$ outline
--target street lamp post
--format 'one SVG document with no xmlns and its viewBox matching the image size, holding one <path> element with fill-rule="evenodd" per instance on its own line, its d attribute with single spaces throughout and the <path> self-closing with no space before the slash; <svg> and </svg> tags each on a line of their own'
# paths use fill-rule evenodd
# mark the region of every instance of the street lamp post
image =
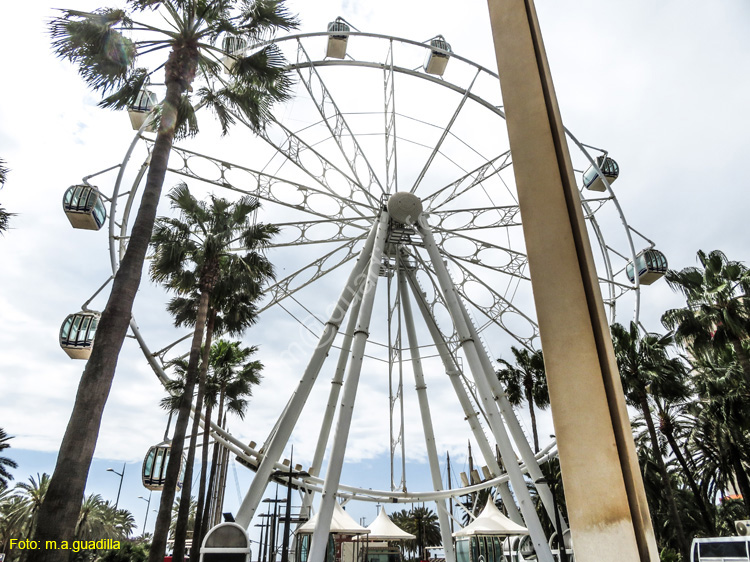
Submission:
<svg viewBox="0 0 750 562">
<path fill-rule="evenodd" d="M 282 541 L 282 549 L 281 562 L 289 562 L 288 552 L 291 516 L 291 495 L 292 489 L 291 482 L 292 478 L 301 476 L 306 477 L 311 475 L 304 471 L 295 471 L 292 469 L 293 465 L 293 448 L 290 456 L 289 471 L 277 471 L 278 476 L 287 478 L 287 494 L 285 510 L 284 525 L 284 535 Z"/>
<path fill-rule="evenodd" d="M 555 515 L 556 538 L 560 562 L 568 562 L 567 552 L 561 526 L 560 515 L 557 503 L 556 492 L 556 486 L 557 482 L 555 478 L 548 479 L 544 477 L 535 480 L 535 484 L 546 484 L 550 486 L 552 494 L 553 504 L 553 508 Z"/>
<path fill-rule="evenodd" d="M 150 505 L 152 491 L 150 491 L 148 499 L 147 499 L 142 496 L 138 496 L 138 498 L 147 501 L 147 507 L 145 516 L 144 521 L 144 523 L 142 535 L 145 536 L 146 531 L 146 527 L 148 516 Z"/>
<path fill-rule="evenodd" d="M 106 470 L 120 476 L 120 483 L 118 489 L 117 497 L 115 505 L 115 509 L 117 509 L 119 503 L 119 499 L 123 481 L 126 464 L 127 463 L 123 463 L 123 468 L 121 473 L 116 471 L 115 470 L 111 468 L 107 468 Z"/>
</svg>

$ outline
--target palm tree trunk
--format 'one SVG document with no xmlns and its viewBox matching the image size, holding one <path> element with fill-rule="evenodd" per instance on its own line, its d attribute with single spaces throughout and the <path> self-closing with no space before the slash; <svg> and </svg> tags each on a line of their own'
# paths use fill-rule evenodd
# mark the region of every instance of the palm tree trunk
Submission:
<svg viewBox="0 0 750 562">
<path fill-rule="evenodd" d="M 528 385 L 526 385 L 526 398 L 528 403 L 532 427 L 534 445 L 534 449 L 537 454 L 539 451 L 539 442 L 537 425 L 532 392 Z"/>
<path fill-rule="evenodd" d="M 181 467 L 182 455 L 191 406 L 193 393 L 198 375 L 198 365 L 206 321 L 209 301 L 209 293 L 202 291 L 196 319 L 196 325 L 192 341 L 184 392 L 180 402 L 166 475 L 164 488 L 162 492 L 152 543 L 149 553 L 149 562 L 162 562 L 165 554 L 167 537 L 169 532 L 172 508 Z M 187 475 L 191 465 L 187 463 L 185 477 L 185 485 L 189 485 L 191 476 Z M 184 488 L 182 494 L 190 498 L 189 491 L 186 495 Z"/>
<path fill-rule="evenodd" d="M 80 380 L 73 410 L 61 444 L 55 468 L 37 520 L 34 538 L 40 542 L 72 540 L 94 451 L 97 443 L 103 413 L 112 384 L 119 354 L 130 323 L 133 303 L 140 283 L 146 253 L 153 228 L 174 136 L 178 105 L 186 86 L 186 81 L 167 80 L 167 90 L 162 112 L 162 119 L 151 156 L 151 161 L 142 198 L 125 253 L 113 281 L 111 293 L 98 325 L 95 343 Z M 65 562 L 69 556 L 67 550 L 39 549 L 29 551 L 29 562 Z"/>
<path fill-rule="evenodd" d="M 216 478 L 217 472 L 216 470 L 218 461 L 220 446 L 216 441 L 213 448 L 211 468 L 210 474 L 208 480 L 208 487 L 206 493 L 206 500 L 204 506 L 200 534 L 202 538 L 207 533 L 208 527 L 212 513 L 212 498 L 214 491 L 214 482 Z"/>
<path fill-rule="evenodd" d="M 221 473 L 221 464 L 223 457 L 223 449 L 220 445 L 215 451 L 214 465 L 212 468 L 212 496 L 210 499 L 211 504 L 210 511 L 211 515 L 206 524 L 212 525 L 216 524 L 218 505 L 218 493 L 220 487 Z M 217 424 L 223 428 L 223 414 L 226 391 L 226 382 L 222 382 L 222 386 L 220 390 L 219 408 L 217 414 Z"/>
<path fill-rule="evenodd" d="M 207 403 L 206 409 L 202 447 L 201 456 L 201 465 L 199 489 L 193 533 L 192 545 L 190 557 L 191 562 L 198 562 L 200 548 L 202 544 L 202 537 L 201 533 L 202 523 L 202 515 L 206 484 L 206 472 L 207 468 L 210 427 L 211 408 L 210 403 Z M 205 392 L 205 387 L 211 346 L 216 314 L 214 309 L 210 313 L 206 330 L 206 340 L 204 345 L 200 378 L 200 384 L 203 385 L 203 392 Z M 199 395 L 202 393 L 199 388 Z M 196 415 L 196 420 L 200 417 Z"/>
<path fill-rule="evenodd" d="M 647 398 L 645 389 L 641 389 L 639 392 L 640 407 L 647 425 L 653 450 L 654 458 L 661 476 L 665 494 L 670 514 L 674 522 L 675 532 L 680 551 L 686 561 L 689 554 L 689 546 L 686 540 L 679 512 L 677 508 L 671 483 L 659 448 L 657 435 Z"/>
<path fill-rule="evenodd" d="M 707 530 L 710 535 L 716 535 L 715 523 L 712 517 L 709 513 L 701 491 L 696 482 L 684 456 L 681 451 L 670 426 L 670 429 L 662 428 L 662 433 L 666 438 L 674 455 L 681 467 L 696 500 L 702 518 Z M 660 416 L 667 416 L 660 407 Z"/>
</svg>

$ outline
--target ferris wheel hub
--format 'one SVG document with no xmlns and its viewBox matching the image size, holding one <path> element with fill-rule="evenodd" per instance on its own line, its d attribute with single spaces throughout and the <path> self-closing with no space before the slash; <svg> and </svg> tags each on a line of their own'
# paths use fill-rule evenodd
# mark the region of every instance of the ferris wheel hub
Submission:
<svg viewBox="0 0 750 562">
<path fill-rule="evenodd" d="M 403 224 L 412 225 L 416 223 L 423 210 L 422 202 L 420 198 L 412 193 L 406 192 L 398 192 L 390 196 L 387 203 L 388 214 L 396 221 Z"/>
</svg>

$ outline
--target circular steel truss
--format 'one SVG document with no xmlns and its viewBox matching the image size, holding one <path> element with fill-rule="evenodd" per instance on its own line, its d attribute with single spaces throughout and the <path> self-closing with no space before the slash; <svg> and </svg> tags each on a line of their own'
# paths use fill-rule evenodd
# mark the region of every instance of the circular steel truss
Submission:
<svg viewBox="0 0 750 562">
<path fill-rule="evenodd" d="M 323 57 L 330 33 L 297 34 L 277 40 L 297 78 L 297 93 L 290 103 L 278 108 L 273 121 L 259 138 L 242 128 L 208 145 L 205 140 L 176 142 L 169 163 L 170 176 L 210 190 L 253 195 L 263 202 L 262 221 L 278 224 L 282 230 L 268 256 L 282 274 L 266 290 L 260 313 L 282 308 L 303 325 L 318 337 L 325 329 L 324 307 L 310 306 L 354 264 L 391 195 L 402 190 L 414 193 L 424 205 L 423 215 L 442 259 L 440 264 L 426 255 L 424 236 L 414 224 L 390 223 L 380 273 L 387 290 L 377 303 L 385 311 L 383 321 L 370 335 L 369 359 L 388 372 L 391 474 L 390 489 L 377 490 L 344 484 L 337 485 L 339 496 L 377 502 L 408 502 L 444 499 L 507 483 L 508 473 L 490 466 L 482 482 L 449 490 L 406 491 L 403 370 L 415 353 L 402 341 L 403 307 L 398 273 L 407 275 L 422 316 L 432 321 L 440 336 L 424 347 L 423 358 L 439 357 L 440 340 L 457 371 L 466 400 L 465 415 L 476 414 L 477 436 L 487 428 L 489 415 L 474 381 L 463 372 L 461 348 L 465 340 L 452 319 L 435 271 L 444 265 L 478 338 L 491 343 L 494 354 L 509 346 L 539 347 L 539 330 L 533 316 L 533 304 L 498 78 L 493 72 L 452 52 L 444 76 L 427 74 L 421 62 L 436 52 L 429 44 L 376 34 L 349 32 L 347 56 L 342 60 Z M 625 265 L 636 256 L 634 237 L 653 247 L 651 242 L 629 226 L 609 184 L 605 193 L 580 191 L 610 322 L 628 300 L 638 321 L 639 285 L 625 277 Z M 131 211 L 146 171 L 153 139 L 142 126 L 120 164 L 84 179 L 118 169 L 109 207 L 110 264 L 115 272 L 127 245 Z M 133 318 L 131 329 L 154 371 L 166 381 L 165 363 L 179 355 L 187 334 L 152 350 Z M 255 469 L 262 463 L 279 424 L 260 448 L 251 447 L 212 424 L 213 437 Z M 577 173 L 596 162 L 584 145 L 567 133 Z M 520 469 L 532 475 L 556 451 L 553 442 L 539 453 L 520 462 Z M 323 489 L 324 479 L 314 475 L 293 481 L 295 486 L 317 493 Z M 347 335 L 343 327 L 334 346 L 341 348 Z M 278 459 L 268 459 L 275 469 L 284 468 Z M 530 452 L 520 425 L 517 429 Z M 485 357 L 493 357 L 480 342 Z"/>
</svg>

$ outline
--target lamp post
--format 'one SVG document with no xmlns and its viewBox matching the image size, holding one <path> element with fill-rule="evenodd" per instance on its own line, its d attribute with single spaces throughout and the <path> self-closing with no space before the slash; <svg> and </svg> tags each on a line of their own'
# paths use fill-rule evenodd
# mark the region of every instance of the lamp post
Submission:
<svg viewBox="0 0 750 562">
<path fill-rule="evenodd" d="M 116 471 L 115 470 L 111 468 L 107 468 L 106 470 L 120 476 L 120 484 L 119 484 L 117 497 L 115 505 L 115 509 L 117 509 L 119 503 L 119 499 L 123 481 L 126 464 L 127 463 L 123 463 L 123 468 L 121 473 Z"/>
<path fill-rule="evenodd" d="M 142 536 L 145 536 L 146 531 L 146 527 L 150 505 L 152 491 L 150 491 L 148 499 L 147 499 L 142 496 L 138 496 L 138 499 L 143 499 L 141 500 L 147 501 L 147 507 L 145 516 L 143 529 Z"/>
<path fill-rule="evenodd" d="M 568 562 L 568 557 L 562 530 L 559 511 L 557 503 L 556 492 L 556 487 L 557 481 L 553 478 L 548 479 L 543 477 L 533 481 L 537 484 L 546 484 L 550 486 L 552 494 L 553 504 L 553 508 L 555 516 L 556 537 L 560 562 Z"/>
<path fill-rule="evenodd" d="M 287 494 L 285 510 L 284 525 L 284 534 L 282 542 L 282 549 L 281 562 L 289 562 L 288 553 L 291 516 L 291 492 L 292 490 L 291 481 L 293 477 L 306 477 L 311 475 L 304 471 L 296 471 L 292 470 L 293 462 L 293 448 L 290 456 L 289 471 L 277 471 L 276 476 L 287 478 Z"/>
</svg>

